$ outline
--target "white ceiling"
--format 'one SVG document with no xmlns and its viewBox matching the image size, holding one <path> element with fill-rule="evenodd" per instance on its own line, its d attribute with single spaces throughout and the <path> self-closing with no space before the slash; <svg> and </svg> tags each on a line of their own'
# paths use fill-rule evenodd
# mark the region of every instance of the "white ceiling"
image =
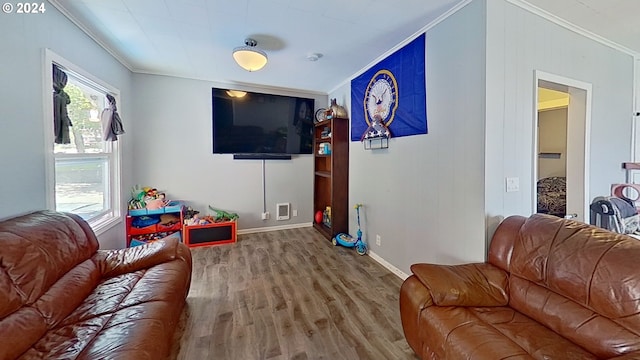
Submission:
<svg viewBox="0 0 640 360">
<path fill-rule="evenodd" d="M 327 93 L 445 13 L 465 1 L 455 0 L 403 0 L 395 1 L 373 0 L 106 0 L 49 0 L 53 4 L 84 29 L 134 72 L 160 74 L 222 82 L 241 88 L 247 84 Z M 608 39 L 640 54 L 640 22 L 635 18 L 640 12 L 640 0 L 528 0 L 529 4 L 547 11 L 593 33 Z M 231 57 L 233 47 L 242 46 L 247 36 L 258 40 L 258 46 L 268 53 L 269 62 L 263 70 L 250 73 L 240 68 Z M 305 59 L 309 53 L 322 53 L 322 57 L 314 63 Z"/>
</svg>

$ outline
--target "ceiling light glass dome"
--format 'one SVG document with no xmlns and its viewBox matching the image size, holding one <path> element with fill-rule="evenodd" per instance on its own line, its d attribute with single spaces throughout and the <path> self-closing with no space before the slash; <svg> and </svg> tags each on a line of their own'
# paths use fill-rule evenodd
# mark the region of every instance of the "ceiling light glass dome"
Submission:
<svg viewBox="0 0 640 360">
<path fill-rule="evenodd" d="M 246 70 L 251 72 L 259 70 L 263 68 L 266 64 L 268 60 L 267 54 L 262 50 L 256 47 L 257 43 L 254 39 L 247 38 L 245 41 L 245 46 L 236 47 L 233 51 L 233 57 L 237 64 Z"/>
</svg>

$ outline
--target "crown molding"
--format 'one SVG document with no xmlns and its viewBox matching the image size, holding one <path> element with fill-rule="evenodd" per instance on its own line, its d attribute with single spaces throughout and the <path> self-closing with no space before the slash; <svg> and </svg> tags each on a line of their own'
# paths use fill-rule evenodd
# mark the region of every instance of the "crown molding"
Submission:
<svg viewBox="0 0 640 360">
<path fill-rule="evenodd" d="M 322 91 L 299 88 L 279 87 L 279 86 L 257 83 L 250 83 L 238 81 L 224 80 L 217 79 L 200 76 L 185 75 L 171 72 L 159 71 L 134 70 L 134 74 L 157 76 L 163 76 L 191 80 L 207 82 L 216 87 L 224 87 L 235 90 L 254 91 L 263 91 L 279 95 L 296 96 L 300 96 L 301 94 L 317 96 L 326 96 L 329 94 Z"/>
<path fill-rule="evenodd" d="M 622 45 L 591 32 L 553 14 L 529 3 L 524 0 L 504 0 L 506 2 L 519 7 L 554 23 L 564 28 L 586 37 L 614 49 L 630 55 L 636 58 L 640 57 L 640 53 L 634 51 Z M 371 67 L 405 45 L 418 36 L 427 31 L 454 14 L 474 0 L 463 0 L 452 8 L 400 43 L 380 56 L 350 77 L 340 83 L 330 90 L 329 94 L 336 91 L 343 86 L 350 83 L 350 81 L 363 73 Z"/>
<path fill-rule="evenodd" d="M 597 42 L 637 58 L 640 54 L 624 46 L 594 33 L 570 22 L 536 6 L 531 4 L 524 0 L 504 0 L 508 3 L 512 4 L 532 13 L 552 22 L 566 29 L 593 40 Z"/>
<path fill-rule="evenodd" d="M 71 14 L 58 0 L 47 0 L 52 5 L 62 14 L 82 31 L 101 47 L 106 51 L 131 72 L 136 72 L 133 66 L 124 59 L 118 52 L 113 49 L 108 45 L 97 35 L 86 26 L 78 19 Z"/>
<path fill-rule="evenodd" d="M 454 14 L 474 0 L 463 0 L 457 4 L 416 32 L 372 61 L 360 70 L 337 85 L 328 92 L 330 94 L 336 91 L 343 86 L 350 83 L 350 81 L 357 77 L 376 64 L 412 41 L 419 36 Z"/>
</svg>

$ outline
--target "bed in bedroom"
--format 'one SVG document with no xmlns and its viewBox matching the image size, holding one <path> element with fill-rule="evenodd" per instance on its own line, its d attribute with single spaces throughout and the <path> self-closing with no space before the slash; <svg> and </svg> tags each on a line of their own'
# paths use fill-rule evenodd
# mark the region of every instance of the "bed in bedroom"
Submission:
<svg viewBox="0 0 640 360">
<path fill-rule="evenodd" d="M 566 215 L 566 177 L 553 177 L 548 177 L 538 180 L 537 185 L 537 212 L 556 216 L 563 217 Z"/>
</svg>

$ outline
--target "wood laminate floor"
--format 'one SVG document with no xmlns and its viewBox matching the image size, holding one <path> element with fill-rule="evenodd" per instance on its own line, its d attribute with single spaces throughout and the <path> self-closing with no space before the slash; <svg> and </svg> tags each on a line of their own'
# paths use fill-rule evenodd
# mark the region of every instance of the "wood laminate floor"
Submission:
<svg viewBox="0 0 640 360">
<path fill-rule="evenodd" d="M 193 248 L 193 279 L 181 325 L 176 337 L 172 358 L 181 360 L 220 359 L 244 360 L 261 359 L 417 359 L 404 338 L 400 321 L 398 299 L 401 280 L 369 257 L 357 255 L 353 248 L 335 247 L 311 227 L 306 228 L 240 235 L 236 244 Z"/>
</svg>

